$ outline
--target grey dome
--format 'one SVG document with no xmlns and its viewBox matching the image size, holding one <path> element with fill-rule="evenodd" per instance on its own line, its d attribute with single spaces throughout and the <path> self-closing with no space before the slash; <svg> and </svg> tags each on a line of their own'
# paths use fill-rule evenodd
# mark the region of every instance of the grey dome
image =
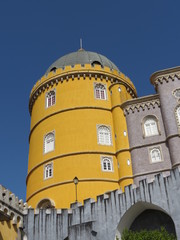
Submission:
<svg viewBox="0 0 180 240">
<path fill-rule="evenodd" d="M 98 64 L 102 66 L 102 67 L 106 66 L 110 68 L 110 69 L 114 69 L 118 71 L 120 71 L 119 70 L 116 65 L 103 55 L 93 52 L 86 51 L 83 49 L 81 49 L 76 52 L 73 52 L 62 57 L 57 60 L 47 69 L 46 73 L 47 73 L 57 68 L 62 68 L 66 66 L 72 66 L 78 64 Z"/>
</svg>

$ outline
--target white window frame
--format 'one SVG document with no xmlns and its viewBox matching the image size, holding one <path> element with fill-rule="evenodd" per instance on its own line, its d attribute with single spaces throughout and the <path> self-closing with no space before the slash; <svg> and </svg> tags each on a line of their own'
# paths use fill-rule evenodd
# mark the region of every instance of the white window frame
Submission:
<svg viewBox="0 0 180 240">
<path fill-rule="evenodd" d="M 94 83 L 94 93 L 95 99 L 103 100 L 107 100 L 107 88 L 105 84 L 98 83 Z"/>
<path fill-rule="evenodd" d="M 53 177 L 53 162 L 49 163 L 45 165 L 44 166 L 44 180 L 48 179 Z"/>
<path fill-rule="evenodd" d="M 178 127 L 180 130 L 180 105 L 178 105 L 175 109 L 175 115 Z"/>
<path fill-rule="evenodd" d="M 113 172 L 114 168 L 113 170 L 113 161 L 112 157 L 106 156 L 101 156 L 101 168 L 103 172 Z"/>
<path fill-rule="evenodd" d="M 104 125 L 97 125 L 97 140 L 98 144 L 102 145 L 106 145 L 108 146 L 112 145 L 112 137 L 111 130 L 110 126 Z M 105 132 L 104 130 L 106 129 L 107 131 Z"/>
<path fill-rule="evenodd" d="M 44 147 L 43 151 L 45 155 L 46 154 L 50 152 L 54 151 L 55 147 L 55 131 L 50 131 L 52 132 L 48 132 L 44 137 L 44 144 L 43 149 Z M 47 139 L 50 134 L 51 136 L 52 134 L 53 138 L 48 140 L 49 139 Z M 48 145 L 49 143 L 49 147 Z"/>
<path fill-rule="evenodd" d="M 48 108 L 56 104 L 56 89 L 53 89 L 51 90 L 47 92 L 46 91 L 46 95 L 45 102 L 46 108 Z"/>
<path fill-rule="evenodd" d="M 144 117 L 143 121 L 142 122 L 143 133 L 143 137 L 148 137 L 160 135 L 159 124 L 158 125 L 158 120 L 155 116 L 151 115 Z"/>
<path fill-rule="evenodd" d="M 150 148 L 149 149 L 149 153 L 150 163 L 155 164 L 153 163 L 158 163 L 163 161 L 162 151 L 161 150 L 161 146 L 155 146 Z"/>
</svg>

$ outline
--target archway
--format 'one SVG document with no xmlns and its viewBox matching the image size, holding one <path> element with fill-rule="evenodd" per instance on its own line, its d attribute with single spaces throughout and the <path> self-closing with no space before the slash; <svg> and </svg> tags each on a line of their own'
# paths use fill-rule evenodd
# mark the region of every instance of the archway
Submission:
<svg viewBox="0 0 180 240">
<path fill-rule="evenodd" d="M 172 219 L 165 210 L 155 205 L 148 203 L 143 202 L 139 202 L 134 205 L 128 210 L 126 212 L 121 219 L 118 225 L 116 233 L 117 239 L 121 239 L 121 236 L 124 229 L 129 229 L 135 231 L 139 231 L 144 229 L 151 230 L 159 229 L 163 227 L 170 233 L 174 233 L 172 234 L 176 235 L 175 227 L 174 223 Z"/>
<path fill-rule="evenodd" d="M 55 206 L 53 201 L 49 199 L 43 199 L 37 204 L 37 208 L 44 209 L 50 208 L 54 208 Z"/>
</svg>

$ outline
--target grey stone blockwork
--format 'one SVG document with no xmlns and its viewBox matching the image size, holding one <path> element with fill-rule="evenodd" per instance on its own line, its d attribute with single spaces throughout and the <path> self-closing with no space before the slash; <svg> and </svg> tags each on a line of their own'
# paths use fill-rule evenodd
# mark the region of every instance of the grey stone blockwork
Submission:
<svg viewBox="0 0 180 240">
<path fill-rule="evenodd" d="M 180 194 L 180 173 L 178 168 L 172 170 L 170 176 L 164 177 L 162 173 L 155 176 L 155 181 L 148 183 L 146 179 L 140 181 L 139 187 L 132 185 L 126 187 L 124 193 L 118 190 L 112 192 L 108 195 L 102 195 L 97 197 L 97 203 L 91 199 L 84 200 L 84 205 L 72 204 L 71 209 L 47 209 L 39 210 L 29 209 L 24 211 L 24 231 L 28 240 L 68 240 L 114 240 L 116 233 L 120 240 L 120 238 L 122 231 L 125 227 L 129 228 L 136 217 L 142 212 L 147 209 L 156 209 L 164 212 L 172 218 L 175 226 L 177 238 L 180 239 L 180 210 L 179 206 Z"/>
</svg>

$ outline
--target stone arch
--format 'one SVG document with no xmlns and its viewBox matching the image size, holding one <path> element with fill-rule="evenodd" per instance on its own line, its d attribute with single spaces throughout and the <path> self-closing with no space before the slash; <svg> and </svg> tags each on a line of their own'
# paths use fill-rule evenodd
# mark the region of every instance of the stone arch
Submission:
<svg viewBox="0 0 180 240">
<path fill-rule="evenodd" d="M 151 212 L 155 213 L 155 212 L 167 217 L 167 219 L 169 219 L 171 223 L 172 231 L 168 231 L 170 230 L 167 228 L 166 228 L 168 232 L 175 234 L 176 234 L 175 227 L 173 220 L 170 216 L 165 210 L 158 206 L 150 203 L 144 202 L 138 202 L 129 208 L 121 218 L 121 219 L 117 227 L 116 233 L 117 239 L 121 239 L 121 237 L 122 233 L 125 228 L 128 229 L 135 230 L 136 224 L 135 222 L 145 216 L 143 215 Z M 150 229 L 149 227 L 149 230 L 152 230 L 152 228 Z M 158 228 L 153 228 L 156 229 Z M 141 229 L 136 229 L 139 230 Z M 164 227 L 166 227 L 165 225 Z"/>
<path fill-rule="evenodd" d="M 44 209 L 50 208 L 54 208 L 55 206 L 54 202 L 51 200 L 47 198 L 41 200 L 40 201 L 37 205 L 37 208 Z"/>
</svg>

